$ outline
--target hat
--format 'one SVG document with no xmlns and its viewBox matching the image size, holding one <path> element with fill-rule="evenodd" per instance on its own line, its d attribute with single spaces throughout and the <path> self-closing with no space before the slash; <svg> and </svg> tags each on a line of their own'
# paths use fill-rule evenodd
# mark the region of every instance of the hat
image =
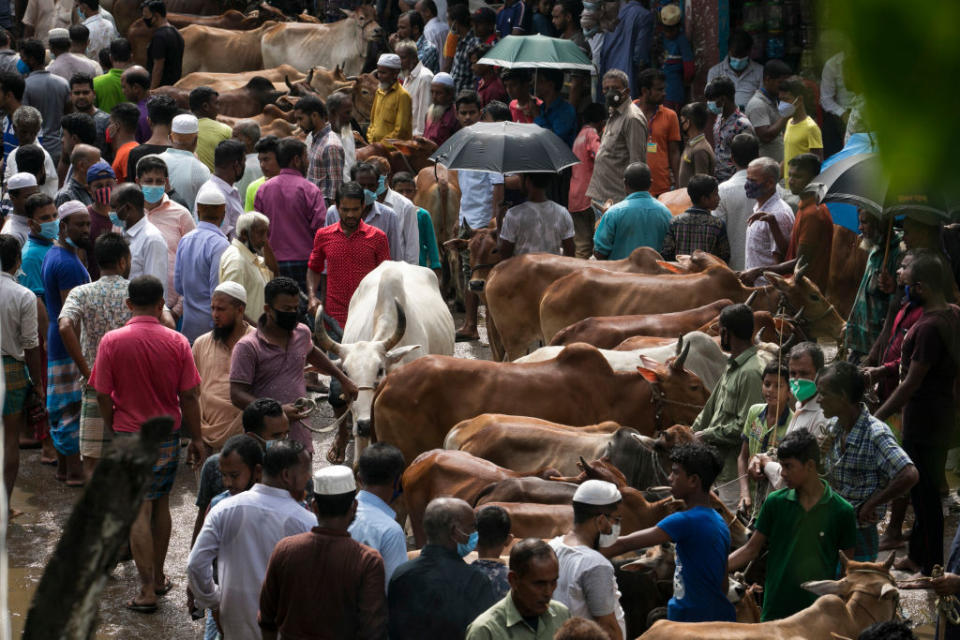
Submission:
<svg viewBox="0 0 960 640">
<path fill-rule="evenodd" d="M 70 200 L 59 206 L 57 210 L 58 216 L 58 220 L 62 220 L 73 214 L 88 211 L 86 205 L 77 200 Z"/>
<path fill-rule="evenodd" d="M 391 69 L 401 69 L 401 62 L 398 55 L 389 53 L 381 54 L 376 65 L 381 66 Z"/>
<path fill-rule="evenodd" d="M 674 26 L 680 23 L 682 16 L 682 11 L 679 6 L 673 4 L 669 4 L 662 7 L 660 11 L 660 19 L 663 25 L 668 26 Z"/>
<path fill-rule="evenodd" d="M 320 469 L 313 477 L 314 493 L 318 495 L 340 495 L 354 492 L 357 490 L 354 474 L 351 468 L 343 465 L 335 465 Z"/>
<path fill-rule="evenodd" d="M 110 164 L 104 161 L 100 161 L 92 165 L 87 171 L 86 178 L 88 184 L 96 180 L 107 178 L 116 178 L 115 173 Z"/>
<path fill-rule="evenodd" d="M 227 281 L 222 282 L 214 289 L 214 293 L 222 293 L 231 297 L 245 304 L 247 303 L 247 296 L 245 288 L 240 284 L 234 281 L 227 280 Z"/>
<path fill-rule="evenodd" d="M 436 84 L 450 88 L 454 88 L 455 85 L 453 77 L 447 72 L 440 72 L 435 74 L 430 84 Z"/>
<path fill-rule="evenodd" d="M 587 480 L 580 485 L 573 496 L 573 501 L 585 504 L 600 506 L 610 505 L 618 502 L 622 500 L 621 494 L 615 485 L 609 482 L 598 480 Z"/>
<path fill-rule="evenodd" d="M 176 116 L 175 116 L 172 122 L 171 132 L 178 134 L 197 134 L 199 130 L 197 117 L 191 114 L 181 114 Z"/>
<path fill-rule="evenodd" d="M 482 7 L 473 12 L 472 16 L 473 22 L 478 22 L 492 24 L 496 22 L 496 15 L 494 11 L 487 7 Z"/>
<path fill-rule="evenodd" d="M 7 182 L 7 190 L 14 190 L 34 186 L 38 186 L 36 176 L 30 173 L 24 172 L 20 172 L 13 175 Z"/>
<path fill-rule="evenodd" d="M 60 39 L 65 40 L 69 40 L 69 31 L 65 28 L 55 28 L 49 30 L 48 35 L 48 40 L 55 40 Z"/>
<path fill-rule="evenodd" d="M 211 184 L 207 183 L 202 186 L 197 195 L 196 200 L 196 204 L 201 205 L 225 205 L 226 201 L 225 197 L 219 189 Z"/>
</svg>

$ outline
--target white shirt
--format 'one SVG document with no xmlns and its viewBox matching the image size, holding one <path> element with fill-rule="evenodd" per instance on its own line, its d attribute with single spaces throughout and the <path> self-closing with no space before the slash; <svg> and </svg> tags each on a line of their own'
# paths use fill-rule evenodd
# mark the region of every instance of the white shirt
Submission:
<svg viewBox="0 0 960 640">
<path fill-rule="evenodd" d="M 421 63 L 417 65 L 403 81 L 403 87 L 411 97 L 412 105 L 412 113 L 413 135 L 418 136 L 423 134 L 426 119 L 431 100 L 431 85 L 434 74 Z"/>
<path fill-rule="evenodd" d="M 613 612 L 621 629 L 622 638 L 627 638 L 624 614 L 619 601 L 621 594 L 618 590 L 613 567 L 608 560 L 597 551 L 582 545 L 572 546 L 565 544 L 561 535 L 548 542 L 556 553 L 559 563 L 559 577 L 553 598 L 567 606 L 571 615 L 585 618 L 589 620 L 611 613 L 611 611 L 591 611 L 588 603 L 600 600 L 608 602 L 612 600 L 614 605 Z M 609 573 L 609 587 L 592 580 L 588 582 L 583 580 L 584 574 L 595 571 L 600 573 L 600 580 L 606 584 Z M 593 588 L 609 589 L 611 593 L 604 593 L 599 598 L 589 590 Z"/>
<path fill-rule="evenodd" d="M 244 287 L 247 296 L 246 315 L 255 322 L 263 311 L 265 300 L 265 285 L 271 278 L 267 276 L 268 271 L 262 257 L 255 254 L 238 238 L 234 238 L 229 246 L 221 255 L 219 267 L 219 282 L 232 281 L 239 283 Z"/>
<path fill-rule="evenodd" d="M 179 196 L 183 198 L 196 221 L 197 217 L 195 207 L 196 196 L 200 188 L 211 176 L 211 172 L 193 153 L 179 149 L 170 148 L 158 155 L 168 167 L 169 181 L 171 186 Z"/>
<path fill-rule="evenodd" d="M 20 242 L 21 250 L 25 247 L 30 230 L 27 217 L 18 214 L 10 213 L 0 230 L 0 233 L 13 236 Z"/>
<path fill-rule="evenodd" d="M 33 292 L 19 284 L 11 274 L 2 271 L 0 275 L 0 326 L 3 330 L 0 334 L 0 352 L 4 356 L 10 356 L 20 361 L 25 360 L 24 350 L 38 347 L 37 306 L 37 297 Z"/>
<path fill-rule="evenodd" d="M 262 635 L 257 622 L 260 592 L 269 559 L 277 542 L 286 537 L 310 531 L 317 523 L 315 516 L 295 501 L 286 490 L 257 483 L 249 490 L 221 501 L 208 514 L 188 559 L 188 578 L 196 602 L 199 606 L 218 610 L 224 638 L 259 639 Z M 217 561 L 218 584 L 213 582 L 213 559 Z"/>
<path fill-rule="evenodd" d="M 388 187 L 383 203 L 395 211 L 399 220 L 401 241 L 401 255 L 391 257 L 395 260 L 400 260 L 415 265 L 419 265 L 419 253 L 420 249 L 419 230 L 417 219 L 417 207 L 407 198 Z"/>
<path fill-rule="evenodd" d="M 747 227 L 746 240 L 745 269 L 778 264 L 783 258 L 774 256 L 777 248 L 773 234 L 768 223 L 764 222 L 755 222 Z M 789 239 L 794 221 L 794 215 L 792 209 L 783 200 L 777 192 L 763 203 L 756 202 L 752 212 L 764 212 L 773 214 L 781 231 L 785 238 Z M 765 284 L 764 278 L 759 278 L 757 282 L 761 284 Z"/>
<path fill-rule="evenodd" d="M 729 77 L 735 85 L 735 101 L 740 109 L 744 110 L 751 97 L 762 86 L 763 72 L 763 66 L 750 59 L 747 68 L 739 75 L 729 66 L 729 55 L 708 70 L 707 85 L 714 79 L 722 76 Z"/>
<path fill-rule="evenodd" d="M 805 403 L 796 402 L 793 417 L 787 428 L 786 434 L 799 429 L 805 429 L 815 436 L 818 440 L 822 440 L 824 430 L 829 420 L 824 415 L 818 399 L 816 395 Z M 770 461 L 764 468 L 764 472 L 767 476 L 771 486 L 771 490 L 783 489 L 783 480 L 780 474 L 781 466 L 777 461 Z"/>
<path fill-rule="evenodd" d="M 347 182 L 351 181 L 350 170 L 356 163 L 356 143 L 353 135 L 353 131 L 349 124 L 338 132 L 344 151 L 344 181 Z M 309 142 L 306 144 L 309 146 Z"/>
<path fill-rule="evenodd" d="M 461 222 L 465 222 L 472 230 L 486 227 L 494 213 L 493 190 L 495 185 L 504 183 L 503 175 L 481 171 L 469 170 L 459 170 L 458 179 L 461 194 L 460 213 L 459 218 Z"/>
<path fill-rule="evenodd" d="M 58 191 L 58 181 L 56 165 L 53 161 L 48 151 L 35 141 L 29 145 L 40 147 L 44 153 L 45 184 L 39 186 L 39 191 L 55 199 Z M 16 158 L 16 152 L 19 148 L 18 146 L 8 154 L 6 161 L 4 173 L 4 184 L 7 184 L 13 175 L 18 172 Z"/>
<path fill-rule="evenodd" d="M 109 49 L 111 41 L 115 38 L 119 37 L 115 26 L 98 12 L 85 18 L 82 23 L 89 31 L 89 36 L 88 45 L 85 52 L 88 57 L 94 60 L 98 58 L 99 52 L 103 49 Z"/>
<path fill-rule="evenodd" d="M 157 278 L 166 289 L 168 285 L 168 248 L 163 233 L 144 216 L 138 222 L 124 231 L 124 236 L 129 244 L 131 256 L 130 281 L 141 275 L 151 275 Z"/>
<path fill-rule="evenodd" d="M 754 211 L 755 201 L 746 197 L 745 186 L 747 170 L 743 168 L 719 185 L 720 204 L 713 214 L 725 222 L 731 251 L 730 268 L 736 271 L 744 270 L 747 233 L 747 221 Z M 778 195 L 783 195 L 783 189 L 778 184 L 777 191 Z"/>
<path fill-rule="evenodd" d="M 223 221 L 220 227 L 223 232 L 228 238 L 232 239 L 234 235 L 234 230 L 238 217 L 244 213 L 244 205 L 238 191 L 234 186 L 227 183 L 217 176 L 212 173 L 207 183 L 216 187 L 224 196 L 226 200 L 226 213 Z M 196 204 L 194 204 L 193 215 L 197 218 Z"/>
<path fill-rule="evenodd" d="M 260 165 L 257 152 L 246 154 L 244 175 L 234 185 L 239 195 L 245 196 L 248 186 L 254 181 L 264 176 L 263 175 Z"/>
<path fill-rule="evenodd" d="M 562 254 L 562 241 L 574 237 L 574 224 L 571 216 L 565 208 L 550 200 L 542 202 L 525 202 L 511 208 L 505 213 L 500 234 L 501 238 L 515 244 L 514 255 L 540 252 L 558 255 Z"/>
<path fill-rule="evenodd" d="M 423 35 L 436 46 L 442 60 L 445 41 L 449 28 L 445 20 L 442 20 L 438 17 L 434 17 L 424 26 Z"/>
<path fill-rule="evenodd" d="M 824 110 L 841 118 L 845 110 L 849 107 L 854 94 L 846 89 L 843 72 L 844 53 L 840 52 L 828 59 L 825 63 L 822 71 L 821 86 L 821 104 Z"/>
</svg>

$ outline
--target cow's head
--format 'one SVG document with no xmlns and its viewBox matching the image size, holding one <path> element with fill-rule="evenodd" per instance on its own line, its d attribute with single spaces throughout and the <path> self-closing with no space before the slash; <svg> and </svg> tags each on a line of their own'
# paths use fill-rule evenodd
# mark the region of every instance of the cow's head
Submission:
<svg viewBox="0 0 960 640">
<path fill-rule="evenodd" d="M 251 97 L 258 101 L 262 110 L 264 106 L 276 103 L 279 97 L 283 96 L 285 92 L 276 90 L 274 84 L 266 78 L 261 76 L 253 76 L 244 87 Z"/>
<path fill-rule="evenodd" d="M 348 20 L 354 20 L 357 24 L 363 36 L 363 39 L 368 42 L 378 42 L 385 36 L 385 32 L 377 22 L 377 14 L 376 7 L 371 4 L 362 4 L 354 11 L 340 9 L 346 15 Z"/>
<path fill-rule="evenodd" d="M 839 341 L 846 324 L 834 306 L 820 291 L 816 284 L 805 276 L 807 265 L 799 260 L 792 278 L 786 278 L 771 272 L 764 272 L 764 277 L 772 284 L 785 300 L 786 305 L 794 316 L 795 323 L 799 325 L 809 339 L 827 338 Z"/>
<path fill-rule="evenodd" d="M 892 553 L 884 563 L 859 562 L 847 559 L 843 552 L 840 552 L 841 563 L 845 576 L 839 580 L 808 581 L 800 585 L 805 589 L 820 596 L 831 594 L 836 595 L 846 601 L 853 597 L 858 597 L 856 608 L 851 608 L 848 601 L 848 612 L 861 618 L 865 611 L 873 622 L 892 620 L 896 614 L 899 601 L 899 593 L 895 581 L 890 574 L 896 554 Z"/>
<path fill-rule="evenodd" d="M 490 271 L 500 260 L 498 245 L 498 230 L 491 228 L 477 229 L 469 239 L 457 238 L 444 242 L 444 248 L 449 251 L 455 252 L 467 249 L 469 253 L 469 270 L 468 285 L 470 290 L 479 293 L 483 291 L 486 279 Z"/>
<path fill-rule="evenodd" d="M 355 437 L 365 439 L 370 437 L 372 405 L 375 389 L 388 371 L 394 367 L 409 353 L 422 347 L 418 345 L 398 346 L 406 331 L 406 316 L 401 304 L 395 300 L 396 320 L 394 331 L 388 338 L 368 341 L 360 341 L 350 344 L 340 344 L 328 336 L 322 321 L 322 309 L 318 310 L 315 320 L 315 341 L 323 351 L 334 353 L 339 359 L 339 366 L 344 372 L 357 386 L 359 390 L 358 397 L 350 406 L 354 419 Z M 382 320 L 389 321 L 384 312 Z M 357 444 L 359 456 L 360 446 L 359 439 Z"/>
<path fill-rule="evenodd" d="M 684 367 L 690 348 L 690 344 L 683 345 L 683 341 L 678 341 L 677 348 L 681 349 L 678 355 L 670 359 L 663 365 L 644 356 L 640 356 L 644 366 L 638 367 L 638 371 L 651 386 L 652 400 L 656 409 L 656 423 L 659 429 L 659 424 L 691 424 L 700 412 L 709 397 L 709 392 L 698 376 Z"/>
<path fill-rule="evenodd" d="M 375 76 L 371 73 L 364 73 L 357 76 L 351 76 L 349 80 L 354 83 L 351 89 L 353 106 L 353 113 L 354 117 L 361 121 L 369 120 L 372 105 L 378 86 L 378 82 Z"/>
</svg>

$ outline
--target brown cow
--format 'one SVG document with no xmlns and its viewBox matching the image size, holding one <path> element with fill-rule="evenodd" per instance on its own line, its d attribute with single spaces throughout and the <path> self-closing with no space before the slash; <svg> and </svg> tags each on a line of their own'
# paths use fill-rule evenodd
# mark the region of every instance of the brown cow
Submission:
<svg viewBox="0 0 960 640">
<path fill-rule="evenodd" d="M 845 326 L 845 321 L 836 308 L 820 291 L 816 284 L 804 275 L 806 267 L 798 264 L 792 277 L 786 278 L 770 272 L 764 272 L 764 276 L 780 293 L 784 301 L 787 312 L 794 315 L 791 319 L 809 339 L 828 338 L 840 343 Z"/>
<path fill-rule="evenodd" d="M 367 52 L 368 44 L 378 42 L 383 36 L 383 30 L 377 22 L 376 7 L 365 3 L 353 11 L 345 11 L 346 19 L 327 24 L 293 23 L 278 24 L 264 34 L 261 45 L 263 60 L 268 67 L 284 63 L 289 64 L 305 72 L 317 64 L 331 69 L 339 65 L 347 76 L 356 75 L 362 71 Z"/>
<path fill-rule="evenodd" d="M 865 268 L 868 253 L 860 245 L 860 237 L 852 231 L 840 225 L 834 225 L 834 230 L 831 251 L 831 258 L 826 295 L 835 306 L 843 318 L 849 317 Z"/>
<path fill-rule="evenodd" d="M 273 83 L 263 77 L 255 76 L 242 88 L 219 92 L 218 108 L 220 115 L 236 118 L 251 118 L 262 113 L 265 107 L 276 103 L 277 99 L 286 92 L 275 89 Z M 172 97 L 182 109 L 189 109 L 189 98 L 190 90 L 169 86 L 165 86 L 151 91 L 153 95 L 167 95 Z"/>
<path fill-rule="evenodd" d="M 166 0 L 165 4 L 168 12 L 209 16 L 219 15 L 225 10 L 231 9 L 244 10 L 247 4 L 229 0 L 223 3 L 219 0 Z M 137 20 L 141 18 L 142 13 L 141 8 L 142 0 L 113 0 L 112 4 L 104 3 L 104 7 L 110 11 L 114 18 L 118 32 L 122 34 L 126 34 L 130 26 Z"/>
<path fill-rule="evenodd" d="M 385 157 L 390 161 L 391 173 L 406 171 L 416 175 L 423 169 L 434 165 L 428 159 L 437 148 L 436 144 L 425 138 L 417 137 L 412 140 L 389 140 L 390 148 L 382 142 L 371 144 L 357 148 L 356 152 L 357 162 L 362 161 L 374 156 Z"/>
<path fill-rule="evenodd" d="M 306 77 L 293 83 L 287 79 L 285 83 L 289 91 L 290 96 L 302 97 L 308 95 L 316 95 L 325 101 L 333 92 L 345 92 L 351 94 L 353 109 L 352 116 L 360 122 L 368 122 L 370 113 L 378 85 L 376 77 L 372 74 L 361 74 L 357 76 L 346 77 L 338 66 L 332 71 L 319 66 L 311 67 Z"/>
<path fill-rule="evenodd" d="M 178 29 L 182 29 L 192 25 L 199 25 L 222 29 L 243 31 L 258 28 L 267 20 L 275 20 L 269 13 L 261 11 L 252 11 L 249 15 L 245 15 L 239 11 L 231 9 L 220 15 L 205 15 L 174 13 L 168 12 L 167 18 L 171 25 Z M 154 28 L 147 27 L 141 18 L 137 18 L 128 28 L 126 37 L 130 43 L 134 62 L 142 66 L 147 65 L 147 49 L 152 39 Z"/>
<path fill-rule="evenodd" d="M 236 73 L 264 68 L 260 42 L 274 28 L 292 26 L 271 21 L 256 29 L 248 31 L 234 31 L 197 25 L 192 25 L 180 30 L 184 43 L 182 73 L 211 72 Z"/>
<path fill-rule="evenodd" d="M 430 213 L 433 223 L 438 245 L 443 246 L 446 241 L 453 238 L 458 224 L 461 194 L 456 171 L 448 169 L 442 165 L 437 164 L 420 169 L 416 174 L 416 194 L 413 202 Z"/>
<path fill-rule="evenodd" d="M 194 72 L 183 76 L 174 86 L 178 88 L 190 90 L 200 86 L 208 86 L 220 92 L 242 87 L 251 79 L 257 76 L 267 78 L 278 90 L 286 87 L 285 79 L 295 82 L 302 80 L 306 75 L 289 65 L 281 65 L 270 69 L 255 70 L 239 73 Z"/>
<path fill-rule="evenodd" d="M 641 369 L 636 373 L 614 372 L 601 353 L 589 345 L 575 344 L 564 349 L 555 359 L 531 364 L 498 363 L 441 356 L 424 356 L 387 375 L 378 390 L 374 403 L 374 427 L 377 439 L 398 446 L 408 461 L 428 449 L 441 447 L 448 431 L 461 421 L 486 412 L 526 415 L 568 424 L 583 425 L 612 420 L 631 425 L 641 433 L 652 434 L 660 424 L 691 423 L 709 395 L 696 375 L 675 368 Z"/>
</svg>

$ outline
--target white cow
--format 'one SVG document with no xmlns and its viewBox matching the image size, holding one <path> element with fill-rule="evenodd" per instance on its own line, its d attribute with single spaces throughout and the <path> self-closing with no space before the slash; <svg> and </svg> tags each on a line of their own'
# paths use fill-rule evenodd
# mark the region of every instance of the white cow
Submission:
<svg viewBox="0 0 960 640">
<path fill-rule="evenodd" d="M 636 371 L 638 366 L 644 366 L 643 357 L 662 363 L 679 354 L 682 349 L 689 346 L 689 353 L 684 362 L 685 368 L 698 376 L 708 390 L 712 392 L 724 370 L 729 357 L 725 354 L 710 335 L 697 331 L 686 334 L 677 342 L 657 347 L 649 347 L 627 351 L 621 351 L 606 349 L 599 349 L 615 371 Z M 514 361 L 520 363 L 545 361 L 556 357 L 564 346 L 544 346 Z"/>
<path fill-rule="evenodd" d="M 333 341 L 325 331 L 318 310 L 314 336 L 320 349 L 335 353 L 340 359 L 339 366 L 359 387 L 359 395 L 350 407 L 354 420 L 354 435 L 357 439 L 356 459 L 368 442 L 371 424 L 372 403 L 375 389 L 386 373 L 425 354 L 454 355 L 454 320 L 440 293 L 437 279 L 433 271 L 427 268 L 396 261 L 385 261 L 364 277 L 351 298 L 341 344 Z"/>
</svg>

